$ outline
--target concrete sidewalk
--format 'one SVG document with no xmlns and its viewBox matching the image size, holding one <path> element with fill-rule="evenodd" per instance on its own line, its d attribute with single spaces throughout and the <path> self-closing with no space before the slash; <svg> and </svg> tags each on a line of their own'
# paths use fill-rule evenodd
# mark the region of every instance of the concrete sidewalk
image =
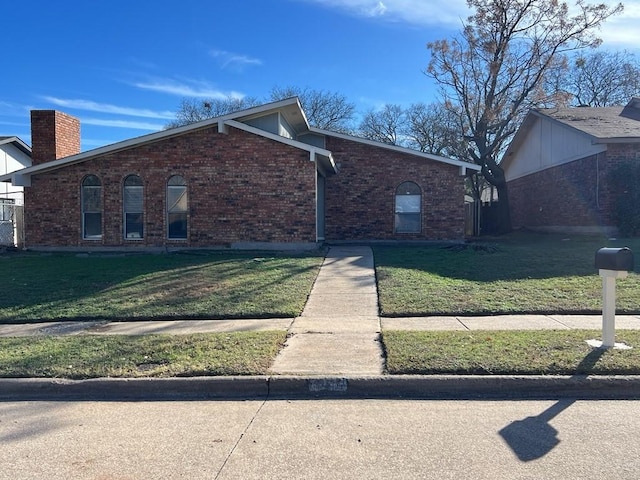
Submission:
<svg viewBox="0 0 640 480">
<path fill-rule="evenodd" d="M 299 318 L 232 320 L 195 320 L 112 322 L 88 321 L 75 321 L 49 322 L 22 324 L 0 324 L 0 337 L 40 336 L 45 335 L 114 335 L 183 334 L 246 331 L 289 330 L 293 333 L 300 332 L 310 320 Z M 585 329 L 598 330 L 602 328 L 602 315 L 496 315 L 467 317 L 461 316 L 447 316 L 380 318 L 380 330 L 411 330 L 434 331 L 459 330 L 475 331 L 480 330 L 552 330 Z M 616 330 L 629 330 L 640 329 L 640 315 L 616 315 Z M 347 331 L 350 327 L 349 322 L 342 323 L 334 321 L 334 333 L 340 328 Z M 312 333 L 318 329 L 319 324 L 316 325 L 306 333 Z"/>
<path fill-rule="evenodd" d="M 473 316 L 441 316 L 423 317 L 381 318 L 381 326 L 383 330 L 420 330 L 429 331 L 446 330 L 552 330 L 589 329 L 602 329 L 602 315 L 560 315 L 556 314 L 546 315 L 515 315 Z M 615 315 L 616 330 L 631 329 L 640 329 L 640 315 Z"/>
</svg>

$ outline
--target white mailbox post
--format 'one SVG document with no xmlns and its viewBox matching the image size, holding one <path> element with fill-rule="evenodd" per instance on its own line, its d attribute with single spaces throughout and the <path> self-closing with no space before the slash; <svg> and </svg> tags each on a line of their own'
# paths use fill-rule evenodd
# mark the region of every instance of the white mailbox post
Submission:
<svg viewBox="0 0 640 480">
<path fill-rule="evenodd" d="M 599 274 L 602 278 L 603 291 L 602 328 L 602 342 L 590 341 L 591 345 L 603 348 L 612 348 L 617 346 L 615 342 L 615 322 L 616 300 L 616 279 L 625 279 L 628 275 L 628 271 L 633 270 L 634 264 L 633 253 L 628 247 L 622 248 L 601 248 L 596 252 L 595 265 L 599 270 Z M 628 348 L 628 347 L 620 345 L 621 348 Z"/>
</svg>

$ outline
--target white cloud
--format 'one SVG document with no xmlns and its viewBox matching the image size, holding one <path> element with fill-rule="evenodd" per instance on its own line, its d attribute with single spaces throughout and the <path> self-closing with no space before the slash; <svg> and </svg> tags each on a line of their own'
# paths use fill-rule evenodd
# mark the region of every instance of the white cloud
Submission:
<svg viewBox="0 0 640 480">
<path fill-rule="evenodd" d="M 230 68 L 237 71 L 242 71 L 245 67 L 252 66 L 259 66 L 263 64 L 262 60 L 245 55 L 217 49 L 213 49 L 208 53 L 214 58 L 218 60 L 222 69 Z"/>
<path fill-rule="evenodd" d="M 387 8 L 383 2 L 379 1 L 376 5 L 371 8 L 368 13 L 371 17 L 383 16 L 386 12 Z"/>
<path fill-rule="evenodd" d="M 163 129 L 165 125 L 146 122 L 142 122 L 121 120 L 110 120 L 90 118 L 82 118 L 82 122 L 83 124 L 100 126 L 122 128 L 142 130 L 153 131 L 158 131 Z"/>
<path fill-rule="evenodd" d="M 640 32 L 639 28 L 640 22 L 640 0 L 628 0 L 624 2 L 624 9 L 622 14 L 609 18 L 598 34 L 604 41 L 603 47 L 607 47 L 626 48 L 631 50 L 636 49 L 640 49 Z M 607 5 L 615 4 L 616 2 L 607 1 Z"/>
<path fill-rule="evenodd" d="M 183 82 L 169 79 L 162 79 L 158 80 L 153 80 L 146 82 L 139 82 L 132 84 L 138 88 L 179 96 L 185 97 L 218 99 L 237 98 L 239 99 L 244 98 L 244 94 L 234 91 L 223 91 L 205 82 L 192 81 L 192 80 Z M 169 118 L 174 118 L 174 115 Z"/>
<path fill-rule="evenodd" d="M 140 109 L 100 103 L 88 100 L 76 99 L 66 99 L 49 96 L 43 96 L 42 99 L 59 107 L 88 111 L 111 114 L 148 118 L 169 119 L 175 118 L 175 113 L 168 111 L 155 111 L 147 109 Z"/>
<path fill-rule="evenodd" d="M 373 17 L 395 22 L 402 22 L 419 26 L 440 26 L 457 30 L 472 12 L 466 5 L 466 0 L 316 0 L 299 0 L 320 5 L 325 7 L 341 10 L 353 15 L 363 17 Z M 604 41 L 606 46 L 633 49 L 640 48 L 640 0 L 625 0 L 623 13 L 607 20 L 598 34 Z M 603 3 L 609 6 L 615 6 L 620 0 L 605 0 Z M 574 2 L 569 0 L 568 5 L 573 6 Z M 601 3 L 590 1 L 586 3 Z"/>
<path fill-rule="evenodd" d="M 466 0 L 370 0 L 302 0 L 311 3 L 321 4 L 326 7 L 341 9 L 357 16 L 384 18 L 389 21 L 404 22 L 420 26 L 431 25 L 441 25 L 459 27 L 462 19 L 466 19 L 470 12 L 466 4 Z"/>
</svg>

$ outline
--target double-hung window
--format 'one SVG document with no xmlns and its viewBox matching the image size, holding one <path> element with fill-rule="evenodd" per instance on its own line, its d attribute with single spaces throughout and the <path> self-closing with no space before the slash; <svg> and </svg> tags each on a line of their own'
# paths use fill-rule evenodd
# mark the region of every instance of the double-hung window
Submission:
<svg viewBox="0 0 640 480">
<path fill-rule="evenodd" d="M 167 184 L 167 220 L 168 230 L 167 234 L 169 239 L 187 239 L 187 214 L 188 208 L 187 185 L 186 180 L 181 176 L 171 176 Z"/>
<path fill-rule="evenodd" d="M 140 239 L 144 238 L 144 231 L 143 227 L 144 223 L 143 206 L 143 183 L 141 178 L 136 175 L 130 175 L 125 178 L 124 185 L 123 198 L 124 234 L 125 239 Z"/>
<path fill-rule="evenodd" d="M 102 187 L 100 179 L 95 175 L 89 175 L 83 178 L 81 192 L 82 218 L 82 235 L 83 239 L 94 240 L 98 240 L 102 238 Z"/>
</svg>

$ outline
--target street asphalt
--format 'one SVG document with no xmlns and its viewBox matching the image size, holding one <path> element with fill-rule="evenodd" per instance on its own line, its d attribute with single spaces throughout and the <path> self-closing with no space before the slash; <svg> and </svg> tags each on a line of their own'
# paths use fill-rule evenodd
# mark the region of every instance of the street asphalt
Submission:
<svg viewBox="0 0 640 480">
<path fill-rule="evenodd" d="M 554 398 L 568 397 L 591 399 L 640 398 L 640 376 L 393 376 L 384 374 L 384 358 L 379 339 L 381 330 L 464 330 L 601 329 L 603 319 L 597 315 L 548 315 L 450 316 L 411 318 L 379 318 L 378 303 L 372 252 L 369 247 L 342 246 L 330 248 L 301 317 L 279 319 L 116 322 L 84 321 L 0 325 L 0 336 L 79 335 L 109 335 L 182 334 L 212 332 L 269 330 L 288 330 L 289 339 L 266 376 L 120 379 L 108 378 L 75 381 L 60 379 L 0 379 L 0 400 L 31 399 L 92 399 L 267 398 Z M 640 315 L 616 316 L 616 328 L 621 329 L 640 329 Z"/>
</svg>

